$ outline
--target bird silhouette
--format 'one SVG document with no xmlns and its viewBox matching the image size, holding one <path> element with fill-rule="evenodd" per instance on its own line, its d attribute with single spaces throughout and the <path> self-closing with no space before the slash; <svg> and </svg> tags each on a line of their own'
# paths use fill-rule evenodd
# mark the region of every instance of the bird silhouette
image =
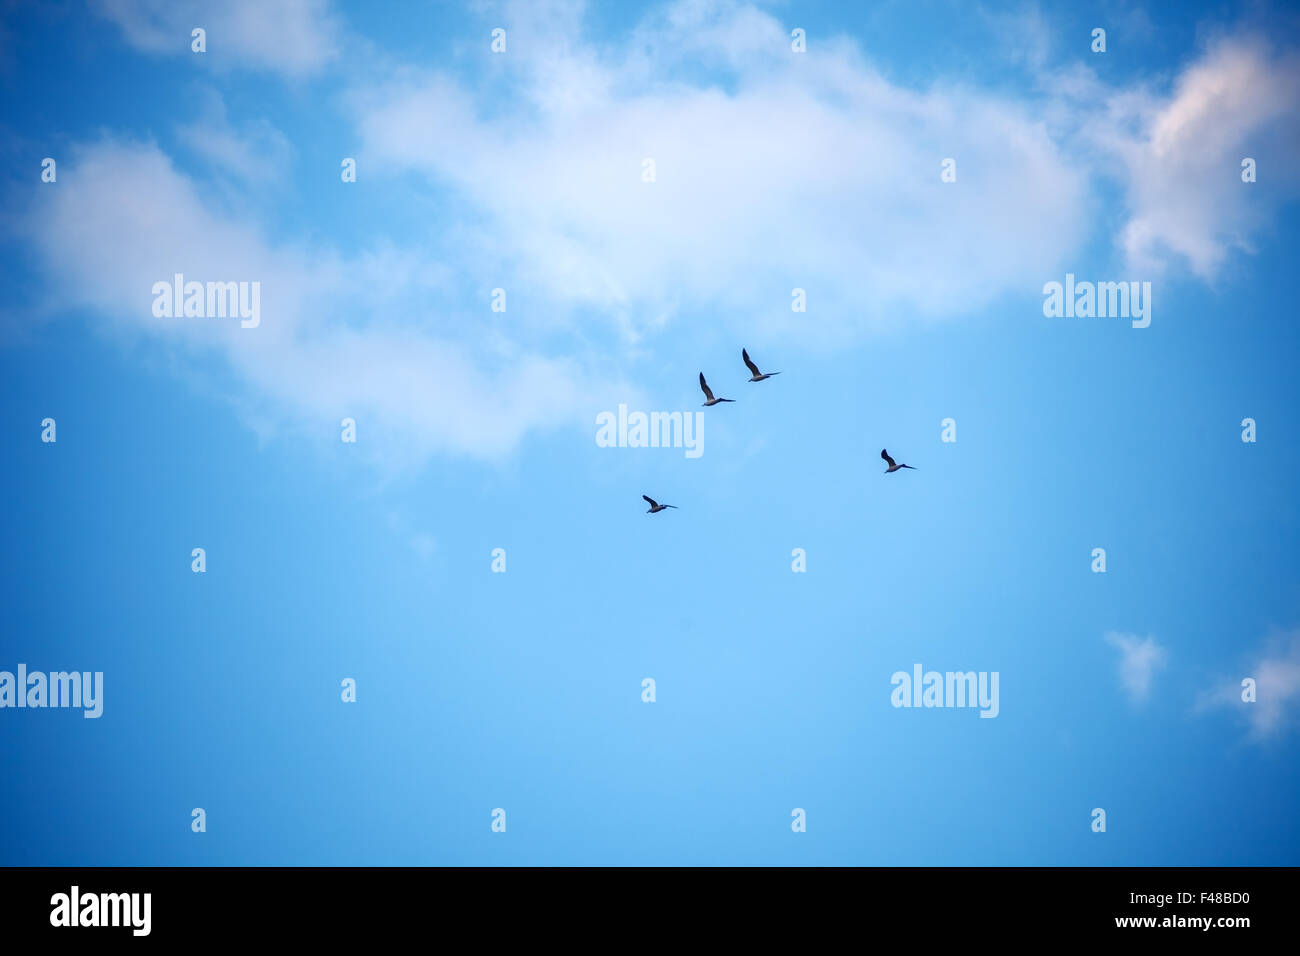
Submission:
<svg viewBox="0 0 1300 956">
<path fill-rule="evenodd" d="M 885 473 L 888 474 L 904 468 L 915 470 L 914 466 L 896 463 L 894 459 L 887 454 L 887 450 L 882 449 L 881 454 L 881 458 L 889 465 Z"/>
<path fill-rule="evenodd" d="M 725 402 L 734 402 L 735 400 L 724 398 L 715 398 L 713 393 L 707 384 L 702 371 L 699 376 L 699 382 L 702 389 L 707 400 L 702 406 L 708 407 Z"/>
<path fill-rule="evenodd" d="M 746 350 L 742 347 L 742 357 L 744 362 L 751 372 L 753 376 L 747 381 L 754 382 L 759 382 L 781 373 L 778 371 L 764 374 L 760 372 L 758 368 L 748 355 Z"/>
<path fill-rule="evenodd" d="M 651 505 L 647 513 L 657 513 L 668 508 L 672 508 L 676 509 L 677 506 L 666 504 L 659 504 L 648 496 L 643 494 L 643 499 Z"/>
</svg>

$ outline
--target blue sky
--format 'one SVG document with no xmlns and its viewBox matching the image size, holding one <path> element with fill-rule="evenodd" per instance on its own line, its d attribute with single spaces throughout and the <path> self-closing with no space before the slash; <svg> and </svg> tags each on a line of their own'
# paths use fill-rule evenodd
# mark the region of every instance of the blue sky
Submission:
<svg viewBox="0 0 1300 956">
<path fill-rule="evenodd" d="M 71 709 L 0 709 L 0 860 L 9 864 L 875 864 L 1296 865 L 1300 652 L 1294 292 L 1300 63 L 1296 14 L 1282 5 L 658 4 L 228 4 L 106 2 L 6 8 L 0 31 L 0 233 L 6 294 L 0 310 L 0 410 L 5 424 L 0 670 L 104 672 L 104 716 L 90 721 Z M 260 322 L 155 316 L 153 285 L 180 272 L 192 280 L 260 283 Z M 1151 322 L 1044 316 L 1044 284 L 1079 280 L 1151 282 Z M 892 707 L 892 674 L 923 670 L 998 672 L 1000 710 Z M 596 416 L 618 408 L 703 414 L 703 452 L 597 445 Z M 737 403 L 701 410 L 697 373 Z M 748 384 L 741 346 L 777 379 Z M 882 446 L 917 470 L 883 475 Z M 647 516 L 642 493 L 679 507 Z"/>
</svg>

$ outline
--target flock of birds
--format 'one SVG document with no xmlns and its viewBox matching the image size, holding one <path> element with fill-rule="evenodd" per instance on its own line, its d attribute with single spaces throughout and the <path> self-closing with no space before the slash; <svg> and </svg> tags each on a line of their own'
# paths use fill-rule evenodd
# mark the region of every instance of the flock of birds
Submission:
<svg viewBox="0 0 1300 956">
<path fill-rule="evenodd" d="M 746 349 L 742 348 L 742 359 L 751 373 L 750 383 L 760 382 L 782 373 L 777 371 L 763 374 L 749 356 Z M 699 384 L 706 399 L 702 407 L 711 407 L 720 403 L 734 402 L 734 399 L 716 397 L 708 385 L 703 372 L 699 373 Z M 887 449 L 882 449 L 880 456 L 887 464 L 886 475 L 905 468 L 915 470 L 914 466 L 898 463 L 887 453 Z M 647 513 L 654 514 L 670 508 L 677 509 L 675 505 L 660 503 L 643 493 L 642 498 L 650 505 Z"/>
</svg>

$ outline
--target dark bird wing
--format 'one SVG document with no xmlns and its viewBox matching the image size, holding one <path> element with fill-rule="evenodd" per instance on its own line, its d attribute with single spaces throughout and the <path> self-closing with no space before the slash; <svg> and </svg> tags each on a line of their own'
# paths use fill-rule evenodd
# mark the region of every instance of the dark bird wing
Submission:
<svg viewBox="0 0 1300 956">
<path fill-rule="evenodd" d="M 754 377 L 757 377 L 761 374 L 758 368 L 752 361 L 748 355 L 746 350 L 742 348 L 742 357 L 746 366 L 748 367 Z"/>
<path fill-rule="evenodd" d="M 896 463 L 894 459 L 889 456 L 886 449 L 882 449 L 881 453 L 881 457 L 891 468 L 895 467 Z"/>
<path fill-rule="evenodd" d="M 652 506 L 650 507 L 657 507 L 657 503 L 652 499 L 650 497 L 643 494 L 642 498 Z"/>
<path fill-rule="evenodd" d="M 702 372 L 699 374 L 699 383 L 708 401 L 714 401 L 714 396 L 707 384 Z"/>
</svg>

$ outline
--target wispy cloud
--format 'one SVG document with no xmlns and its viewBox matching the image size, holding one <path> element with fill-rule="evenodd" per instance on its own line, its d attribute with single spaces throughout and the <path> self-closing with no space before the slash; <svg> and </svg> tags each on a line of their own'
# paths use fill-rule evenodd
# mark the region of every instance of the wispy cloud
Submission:
<svg viewBox="0 0 1300 956">
<path fill-rule="evenodd" d="M 1250 737 L 1259 740 L 1274 737 L 1295 723 L 1296 710 L 1300 703 L 1300 629 L 1272 636 L 1242 670 L 1241 674 L 1219 684 L 1198 699 L 1197 709 L 1202 711 L 1227 707 L 1237 711 L 1248 725 Z M 1244 701 L 1242 681 L 1247 678 L 1254 679 L 1256 699 L 1252 702 Z"/>
<path fill-rule="evenodd" d="M 239 130 L 231 123 L 224 100 L 215 90 L 207 89 L 201 93 L 202 110 L 197 118 L 178 127 L 177 134 L 182 143 L 215 167 L 237 178 L 242 188 L 277 182 L 286 176 L 292 148 L 287 137 L 266 119 L 246 122 Z"/>
<path fill-rule="evenodd" d="M 339 53 L 341 27 L 327 0 L 277 0 L 270 2 L 239 0 L 215 4 L 194 0 L 93 0 L 91 8 L 118 25 L 129 45 L 150 53 L 191 56 L 191 31 L 197 27 L 206 30 L 208 50 L 202 63 L 229 64 L 298 76 L 309 74 L 321 69 Z"/>
<path fill-rule="evenodd" d="M 1141 638 L 1135 635 L 1117 632 L 1107 632 L 1104 637 L 1105 641 L 1120 652 L 1118 671 L 1121 686 L 1132 702 L 1141 703 L 1148 698 L 1153 677 L 1156 671 L 1162 669 L 1167 663 L 1167 651 L 1151 637 Z"/>
<path fill-rule="evenodd" d="M 361 437 L 357 448 L 380 463 L 405 469 L 440 451 L 493 458 L 511 450 L 529 429 L 575 422 L 591 402 L 630 392 L 601 385 L 578 358 L 548 358 L 515 343 L 474 334 L 482 322 L 432 322 L 430 296 L 443 273 L 419 269 L 406 252 L 380 245 L 358 258 L 346 258 L 331 249 L 271 244 L 256 225 L 212 208 L 211 199 L 154 145 L 105 141 L 82 149 L 70 159 L 57 189 L 40 192 L 21 225 L 51 280 L 52 306 L 90 306 L 110 326 L 130 336 L 149 335 L 189 360 L 218 357 L 257 395 L 259 408 L 316 434 L 337 434 L 341 417 L 355 417 Z M 260 281 L 262 324 L 254 330 L 224 320 L 156 318 L 151 312 L 152 286 L 178 272 L 197 281 Z"/>
</svg>

